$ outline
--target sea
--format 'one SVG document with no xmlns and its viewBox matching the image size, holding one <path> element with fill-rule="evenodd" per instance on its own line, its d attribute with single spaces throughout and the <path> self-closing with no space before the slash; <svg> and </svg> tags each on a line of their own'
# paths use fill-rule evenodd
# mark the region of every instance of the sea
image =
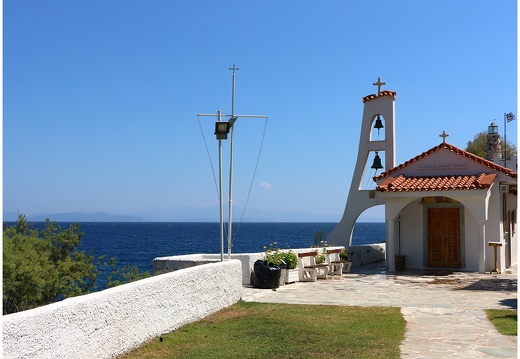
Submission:
<svg viewBox="0 0 520 359">
<path fill-rule="evenodd" d="M 81 222 L 80 229 L 83 234 L 80 250 L 90 252 L 97 258 L 103 256 L 107 261 L 114 256 L 117 260 L 117 268 L 121 268 L 127 265 L 136 266 L 141 271 L 152 273 L 152 262 L 154 258 L 160 257 L 200 253 L 213 254 L 220 254 L 220 223 L 205 222 L 201 223 L 184 222 Z M 248 222 L 246 223 L 234 223 L 232 229 L 233 246 L 232 253 L 247 253 L 264 252 L 266 247 L 272 246 L 280 249 L 295 248 L 307 248 L 314 244 L 315 233 L 324 232 L 327 236 L 337 224 L 332 222 L 318 223 L 313 222 L 297 223 L 284 223 Z M 357 245 L 376 243 L 380 243 L 385 240 L 385 227 L 384 222 L 360 222 L 355 225 L 352 244 Z M 44 226 L 44 222 L 31 222 L 31 226 L 40 229 Z M 57 222 L 63 230 L 68 228 L 71 223 L 63 222 Z M 224 253 L 227 254 L 227 233 L 225 230 L 224 241 Z M 100 281 L 102 284 L 107 273 L 101 273 Z"/>
</svg>

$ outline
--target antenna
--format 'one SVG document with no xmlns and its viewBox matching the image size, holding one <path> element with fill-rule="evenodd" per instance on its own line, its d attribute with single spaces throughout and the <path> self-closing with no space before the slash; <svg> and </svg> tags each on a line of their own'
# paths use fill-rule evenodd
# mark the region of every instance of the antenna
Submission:
<svg viewBox="0 0 520 359">
<path fill-rule="evenodd" d="M 234 124 L 238 118 L 268 118 L 268 116 L 260 115 L 235 115 L 234 110 L 235 84 L 235 71 L 240 69 L 233 64 L 233 67 L 228 69 L 232 71 L 232 94 L 231 115 L 222 114 L 220 110 L 215 114 L 197 114 L 197 116 L 207 116 L 212 117 L 217 116 L 217 121 L 215 125 L 215 134 L 219 144 L 219 181 L 220 221 L 220 231 L 221 253 L 221 261 L 223 261 L 224 244 L 223 225 L 223 209 L 222 186 L 222 151 L 221 142 L 223 139 L 227 139 L 227 135 L 231 130 L 230 155 L 230 166 L 229 189 L 229 195 L 228 204 L 229 208 L 228 239 L 228 259 L 231 259 L 232 235 L 232 186 L 233 164 Z M 222 117 L 229 117 L 229 122 L 222 121 Z"/>
</svg>

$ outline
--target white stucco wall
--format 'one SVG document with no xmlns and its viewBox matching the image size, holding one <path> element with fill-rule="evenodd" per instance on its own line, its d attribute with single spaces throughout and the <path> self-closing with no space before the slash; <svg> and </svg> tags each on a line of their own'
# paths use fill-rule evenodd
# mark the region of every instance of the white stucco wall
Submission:
<svg viewBox="0 0 520 359">
<path fill-rule="evenodd" d="M 400 232 L 399 245 L 396 249 L 396 253 L 406 256 L 406 268 L 415 269 L 424 267 L 423 262 L 423 252 L 424 248 L 423 241 L 423 218 L 422 207 L 418 201 L 415 201 L 404 208 L 400 215 Z"/>
<path fill-rule="evenodd" d="M 188 255 L 184 255 L 164 257 L 158 257 L 153 260 L 153 274 L 174 271 L 191 266 L 197 266 L 204 263 L 216 261 L 220 261 L 220 254 L 192 254 Z M 366 245 L 354 246 L 349 246 L 349 254 L 351 258 L 353 268 L 385 259 L 386 247 L 385 243 Z M 265 257 L 265 252 L 257 253 L 239 253 L 230 255 L 232 259 L 240 260 L 242 267 L 242 285 L 251 285 L 251 275 L 256 261 Z M 296 253 L 308 252 L 317 248 L 296 248 L 291 250 Z M 346 248 L 342 246 L 330 246 L 329 249 Z"/>
<path fill-rule="evenodd" d="M 479 229 L 478 222 L 470 211 L 466 208 L 464 209 L 465 227 L 465 270 L 472 271 L 479 271 L 479 258 L 478 231 Z"/>
<path fill-rule="evenodd" d="M 174 271 L 192 266 L 196 266 L 201 264 L 213 262 L 220 262 L 221 258 L 221 254 L 191 254 L 187 255 L 181 255 L 155 258 L 152 262 L 152 268 L 154 274 Z M 259 253 L 242 253 L 232 254 L 231 258 L 240 261 L 242 266 L 242 285 L 250 285 L 250 277 L 255 261 L 264 257 L 264 252 Z M 227 261 L 227 254 L 224 255 L 225 261 Z"/>
<path fill-rule="evenodd" d="M 98 358 L 110 358 L 128 351 L 160 335 L 174 330 L 188 323 L 196 321 L 237 302 L 242 297 L 241 270 L 241 262 L 236 260 L 198 266 L 161 275 L 91 294 L 67 299 L 61 302 L 22 312 L 3 316 L 3 358 L 65 358 L 69 359 Z"/>
</svg>

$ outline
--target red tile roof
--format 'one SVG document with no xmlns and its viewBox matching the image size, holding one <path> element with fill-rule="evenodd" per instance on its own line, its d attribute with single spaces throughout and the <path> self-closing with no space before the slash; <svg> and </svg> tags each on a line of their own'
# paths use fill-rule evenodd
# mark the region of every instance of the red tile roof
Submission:
<svg viewBox="0 0 520 359">
<path fill-rule="evenodd" d="M 497 175 L 496 173 L 490 174 L 482 173 L 478 175 L 444 176 L 420 177 L 408 177 L 400 174 L 397 178 L 393 177 L 388 178 L 375 188 L 380 192 L 404 192 L 427 191 L 467 190 L 472 190 L 485 189 L 490 187 Z"/>
<path fill-rule="evenodd" d="M 375 94 L 373 94 L 366 96 L 362 98 L 363 103 L 364 103 L 382 96 L 391 96 L 394 98 L 396 97 L 396 93 L 395 91 L 383 90 L 385 91 L 381 91 L 379 95 Z"/>
<path fill-rule="evenodd" d="M 471 153 L 461 149 L 453 145 L 444 142 L 427 151 L 397 166 L 382 173 L 378 176 L 374 177 L 374 181 L 380 180 L 415 162 L 424 158 L 436 151 L 443 148 L 474 161 L 496 172 L 503 173 L 513 178 L 517 178 L 517 173 L 509 169 L 498 164 L 475 155 Z"/>
</svg>

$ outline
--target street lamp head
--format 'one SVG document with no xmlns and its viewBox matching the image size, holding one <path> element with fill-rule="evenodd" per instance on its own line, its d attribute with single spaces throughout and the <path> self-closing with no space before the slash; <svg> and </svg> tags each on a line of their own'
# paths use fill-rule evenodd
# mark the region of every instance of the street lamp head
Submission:
<svg viewBox="0 0 520 359">
<path fill-rule="evenodd" d="M 229 133 L 230 127 L 230 123 L 226 121 L 217 121 L 215 124 L 215 134 L 217 139 L 219 140 L 223 139 L 227 139 L 227 134 Z"/>
</svg>

